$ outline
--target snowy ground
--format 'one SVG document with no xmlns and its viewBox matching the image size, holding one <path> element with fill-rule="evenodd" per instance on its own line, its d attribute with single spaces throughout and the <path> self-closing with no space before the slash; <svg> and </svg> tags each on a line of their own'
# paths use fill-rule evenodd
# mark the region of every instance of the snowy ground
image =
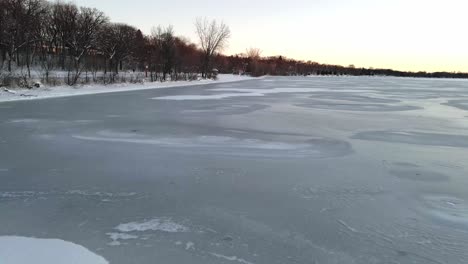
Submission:
<svg viewBox="0 0 468 264">
<path fill-rule="evenodd" d="M 25 255 L 19 250 L 27 248 L 37 264 L 57 264 L 63 255 L 89 257 L 88 263 L 131 263 L 258 264 L 337 263 L 468 264 L 468 81 L 366 77 L 268 77 L 231 83 L 214 82 L 210 84 L 172 89 L 131 90 L 126 92 L 0 103 L 0 244 L 0 263 L 18 264 Z M 36 256 L 36 252 L 45 252 L 46 261 Z"/>
<path fill-rule="evenodd" d="M 132 84 L 128 83 L 105 85 L 79 85 L 72 87 L 66 85 L 62 86 L 50 87 L 44 86 L 40 88 L 26 89 L 14 89 L 0 88 L 0 102 L 25 100 L 40 99 L 71 96 L 91 94 L 96 94 L 113 92 L 134 91 L 138 90 L 155 89 L 200 85 L 214 83 L 225 83 L 246 80 L 255 79 L 247 76 L 243 76 L 226 74 L 220 74 L 218 80 L 183 81 L 171 82 L 171 81 L 162 83 L 160 82 L 149 82 L 142 84 Z"/>
</svg>

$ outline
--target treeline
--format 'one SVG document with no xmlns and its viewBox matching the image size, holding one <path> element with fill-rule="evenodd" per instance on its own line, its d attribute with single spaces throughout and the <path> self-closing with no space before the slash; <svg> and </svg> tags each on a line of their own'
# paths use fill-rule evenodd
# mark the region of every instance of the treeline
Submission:
<svg viewBox="0 0 468 264">
<path fill-rule="evenodd" d="M 143 34 L 141 30 L 126 24 L 114 23 L 102 12 L 94 8 L 80 7 L 72 3 L 58 2 L 53 3 L 43 0 L 0 0 L 0 85 L 9 86 L 31 86 L 35 80 L 52 85 L 65 83 L 70 85 L 93 82 L 98 83 L 131 82 L 177 80 L 192 80 L 198 78 L 199 74 L 204 78 L 210 78 L 213 72 L 247 74 L 255 76 L 267 75 L 371 75 L 414 77 L 468 78 L 468 73 L 454 73 L 440 72 L 436 73 L 395 71 L 388 69 L 368 69 L 351 66 L 346 67 L 293 60 L 282 56 L 262 57 L 259 49 L 248 49 L 245 54 L 227 56 L 220 54 L 230 37 L 229 27 L 225 24 L 198 18 L 195 23 L 195 31 L 198 38 L 196 45 L 183 37 L 176 36 L 172 26 L 154 28 L 150 35 Z"/>
<path fill-rule="evenodd" d="M 416 72 L 398 71 L 390 69 L 380 69 L 358 68 L 352 65 L 345 67 L 345 66 L 322 64 L 310 61 L 299 61 L 281 56 L 261 57 L 261 50 L 250 48 L 245 53 L 233 56 L 218 58 L 218 63 L 223 71 L 233 68 L 235 72 L 243 72 L 255 76 L 269 75 L 278 76 L 311 75 L 336 76 L 346 75 L 353 76 L 385 76 L 408 77 L 431 78 L 468 78 L 468 73 L 455 72 Z"/>
<path fill-rule="evenodd" d="M 197 78 L 199 72 L 209 78 L 215 57 L 223 47 L 230 35 L 229 27 L 221 23 L 199 19 L 195 22 L 201 48 L 184 38 L 176 36 L 171 26 L 154 28 L 150 35 L 143 34 L 141 30 L 126 24 L 114 23 L 102 12 L 94 8 L 80 7 L 72 3 L 57 2 L 53 3 L 42 0 L 0 0 L 0 85 L 12 86 L 17 85 L 28 86 L 33 78 L 49 84 L 65 83 L 71 85 L 92 82 L 110 83 L 120 81 L 141 82 L 144 78 L 151 81 L 178 80 L 191 80 Z"/>
</svg>

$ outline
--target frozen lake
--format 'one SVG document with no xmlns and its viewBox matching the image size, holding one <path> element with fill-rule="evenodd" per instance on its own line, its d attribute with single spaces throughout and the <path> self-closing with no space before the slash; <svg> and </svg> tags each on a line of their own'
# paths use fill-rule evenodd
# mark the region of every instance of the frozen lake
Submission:
<svg viewBox="0 0 468 264">
<path fill-rule="evenodd" d="M 40 245 L 37 251 L 58 252 L 63 248 L 87 255 L 88 262 L 120 264 L 136 263 L 195 264 L 217 263 L 236 264 L 305 263 L 433 263 L 468 264 L 468 81 L 363 77 L 268 77 L 263 79 L 230 83 L 156 90 L 135 91 L 18 102 L 0 103 L 0 245 L 31 248 Z M 0 250 L 0 262 L 15 250 Z"/>
</svg>

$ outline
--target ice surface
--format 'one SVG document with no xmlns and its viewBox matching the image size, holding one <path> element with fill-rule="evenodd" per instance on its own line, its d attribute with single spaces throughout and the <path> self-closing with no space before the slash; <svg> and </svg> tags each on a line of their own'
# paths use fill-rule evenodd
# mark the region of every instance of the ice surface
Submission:
<svg viewBox="0 0 468 264">
<path fill-rule="evenodd" d="M 266 77 L 265 79 L 167 89 L 152 89 L 102 95 L 0 103 L 0 235 L 19 234 L 26 237 L 53 237 L 75 242 L 98 253 L 113 264 L 142 263 L 230 263 L 234 264 L 263 263 L 305 264 L 314 263 L 343 263 L 460 264 L 468 263 L 468 142 L 468 112 L 463 106 L 468 96 L 468 80 L 365 77 Z M 223 94 L 236 94 L 229 98 L 204 100 L 153 100 L 149 98 L 195 96 L 199 99 Z"/>
<path fill-rule="evenodd" d="M 425 204 L 429 209 L 429 213 L 435 216 L 440 219 L 451 222 L 462 224 L 466 227 L 468 227 L 468 204 L 466 201 L 459 198 L 449 196 L 433 195 L 428 195 L 423 198 Z"/>
<path fill-rule="evenodd" d="M 10 236 L 0 236 L 0 262 L 6 264 L 62 264 L 66 263 L 73 264 L 107 264 L 110 263 L 102 257 L 77 244 L 57 239 L 44 239 Z"/>
<path fill-rule="evenodd" d="M 219 103 L 215 104 L 211 104 L 207 106 L 204 105 L 200 106 L 195 106 L 192 108 L 184 110 L 183 114 L 192 114 L 197 115 L 209 113 L 219 115 L 237 115 L 246 114 L 265 109 L 269 108 L 269 106 L 264 104 L 232 104 Z"/>
<path fill-rule="evenodd" d="M 319 88 L 296 88 L 293 87 L 289 88 L 283 88 L 261 89 L 257 89 L 251 88 L 247 89 L 243 88 L 219 88 L 209 90 L 212 92 L 232 92 L 230 93 L 224 93 L 205 95 L 186 95 L 164 96 L 157 97 L 151 98 L 157 100 L 216 100 L 237 97 L 260 97 L 268 95 L 283 93 L 310 93 L 314 92 L 327 91 L 327 90 Z M 351 91 L 347 90 L 343 90 L 339 92 L 360 92 L 355 90 Z"/>
<path fill-rule="evenodd" d="M 164 96 L 152 98 L 152 99 L 159 100 L 207 100 L 220 99 L 224 99 L 232 97 L 241 97 L 246 96 L 250 97 L 255 96 L 264 96 L 264 94 L 258 93 L 222 93 L 224 94 L 203 95 L 186 95 L 168 96 Z"/>
</svg>

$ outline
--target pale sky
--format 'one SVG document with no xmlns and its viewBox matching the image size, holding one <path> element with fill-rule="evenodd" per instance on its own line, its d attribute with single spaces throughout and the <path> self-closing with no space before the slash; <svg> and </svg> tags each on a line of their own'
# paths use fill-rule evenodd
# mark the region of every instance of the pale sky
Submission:
<svg viewBox="0 0 468 264">
<path fill-rule="evenodd" d="M 113 22 L 124 22 L 139 28 L 146 33 L 150 33 L 153 26 L 162 25 L 173 25 L 177 34 L 185 36 L 195 42 L 194 21 L 198 17 L 222 20 L 231 27 L 232 35 L 229 46 L 224 53 L 229 55 L 243 52 L 249 47 L 261 48 L 263 55 L 282 55 L 292 58 L 332 64 L 346 65 L 353 64 L 360 67 L 391 68 L 401 70 L 450 71 L 459 71 L 468 72 L 468 0 L 299 0 L 173 0 L 169 1 L 149 0 L 73 0 L 76 4 L 91 7 L 95 7 L 105 12 Z"/>
</svg>

